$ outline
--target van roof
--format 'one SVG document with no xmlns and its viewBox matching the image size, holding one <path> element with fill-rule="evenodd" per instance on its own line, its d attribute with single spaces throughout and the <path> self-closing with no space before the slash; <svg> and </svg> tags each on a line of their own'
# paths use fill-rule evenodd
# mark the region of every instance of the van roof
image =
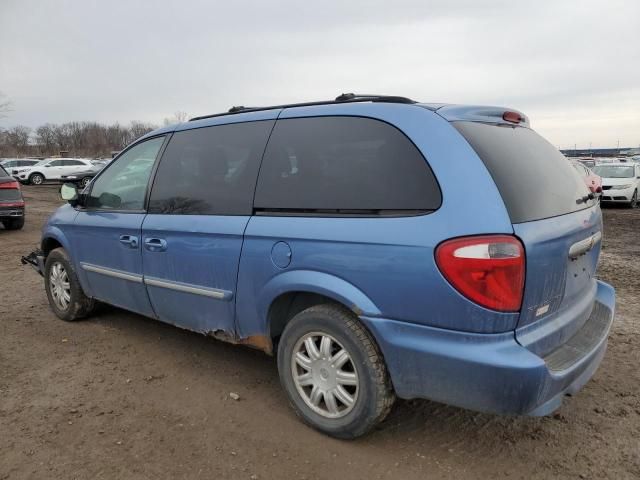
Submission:
<svg viewBox="0 0 640 480">
<path fill-rule="evenodd" d="M 419 102 L 403 96 L 370 94 L 343 93 L 332 100 L 326 100 L 266 106 L 251 107 L 243 106 L 233 106 L 228 111 L 193 117 L 186 123 L 220 117 L 282 109 L 300 107 L 309 107 L 325 105 L 364 103 L 388 103 L 409 105 L 424 108 L 436 113 L 448 121 L 471 121 L 495 124 L 516 125 L 530 127 L 528 117 L 518 110 L 503 107 L 474 105 L 460 105 L 444 103 Z M 145 135 L 141 139 L 164 133 L 175 131 L 179 124 L 162 127 Z"/>
</svg>

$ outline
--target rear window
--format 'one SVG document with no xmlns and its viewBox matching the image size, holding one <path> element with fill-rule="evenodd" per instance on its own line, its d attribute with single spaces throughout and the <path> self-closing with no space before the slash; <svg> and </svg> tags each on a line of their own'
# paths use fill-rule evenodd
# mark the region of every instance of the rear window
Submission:
<svg viewBox="0 0 640 480">
<path fill-rule="evenodd" d="M 255 207 L 262 210 L 301 213 L 373 215 L 384 214 L 413 214 L 437 209 L 441 202 L 441 194 L 435 178 L 423 156 L 408 138 L 395 127 L 377 120 L 358 117 L 316 117 L 278 120 L 265 152 L 255 196 Z"/>
<path fill-rule="evenodd" d="M 556 148 L 535 132 L 529 128 L 486 124 L 475 122 L 453 122 L 454 126 L 466 139 L 482 160 L 492 176 L 501 195 L 513 223 L 522 223 L 561 215 L 581 210 L 595 205 L 596 200 L 588 199 L 589 192 L 583 180 L 567 159 Z"/>
</svg>

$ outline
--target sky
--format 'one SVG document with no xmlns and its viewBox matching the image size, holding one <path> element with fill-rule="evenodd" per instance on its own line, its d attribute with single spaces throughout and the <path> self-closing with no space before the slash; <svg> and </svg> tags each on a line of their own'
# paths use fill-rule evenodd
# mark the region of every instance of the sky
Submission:
<svg viewBox="0 0 640 480">
<path fill-rule="evenodd" d="M 159 124 L 179 110 L 193 116 L 223 111 L 234 105 L 264 105 L 330 99 L 344 92 L 403 95 L 420 101 L 508 106 L 527 113 L 534 128 L 559 148 L 640 146 L 640 0 L 485 0 L 290 1 L 110 0 L 0 0 L 0 90 L 12 103 L 12 111 L 0 121 L 0 128 L 20 124 L 35 127 L 46 122 L 91 121 L 128 123 L 135 120 Z"/>
</svg>

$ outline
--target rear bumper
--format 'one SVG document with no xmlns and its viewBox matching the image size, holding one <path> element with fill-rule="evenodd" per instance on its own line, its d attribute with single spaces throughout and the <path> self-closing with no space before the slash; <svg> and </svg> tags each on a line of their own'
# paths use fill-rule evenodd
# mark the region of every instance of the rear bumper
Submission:
<svg viewBox="0 0 640 480">
<path fill-rule="evenodd" d="M 444 330 L 385 319 L 363 317 L 363 321 L 375 337 L 383 353 L 397 395 L 402 398 L 425 398 L 444 403 L 479 411 L 508 414 L 547 415 L 560 406 L 565 395 L 576 393 L 594 374 L 605 354 L 608 334 L 614 318 L 615 296 L 613 287 L 598 281 L 596 303 L 590 321 L 563 345 L 541 358 L 518 343 L 513 332 L 501 334 L 477 334 Z"/>
<path fill-rule="evenodd" d="M 3 206 L 0 202 L 0 219 L 19 218 L 24 216 L 24 206 L 14 207 Z"/>
</svg>

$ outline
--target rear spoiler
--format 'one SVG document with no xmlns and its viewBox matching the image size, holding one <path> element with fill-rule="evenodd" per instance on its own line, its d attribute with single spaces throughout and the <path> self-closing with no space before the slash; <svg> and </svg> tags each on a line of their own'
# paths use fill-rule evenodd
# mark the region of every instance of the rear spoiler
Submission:
<svg viewBox="0 0 640 480">
<path fill-rule="evenodd" d="M 456 121 L 468 121 L 497 124 L 510 125 L 517 125 L 526 127 L 530 127 L 530 123 L 528 117 L 523 113 L 517 110 L 503 107 L 485 106 L 448 105 L 438 106 L 435 112 L 442 117 L 451 122 Z"/>
</svg>

